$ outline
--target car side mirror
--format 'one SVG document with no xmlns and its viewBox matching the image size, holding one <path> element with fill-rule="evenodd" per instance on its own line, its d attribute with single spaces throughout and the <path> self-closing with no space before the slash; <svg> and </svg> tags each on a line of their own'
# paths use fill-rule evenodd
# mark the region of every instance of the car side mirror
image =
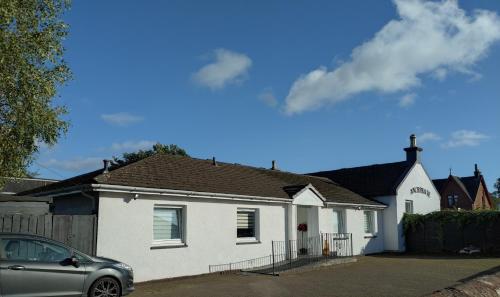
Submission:
<svg viewBox="0 0 500 297">
<path fill-rule="evenodd" d="M 79 267 L 79 261 L 77 257 L 76 256 L 72 256 L 70 259 L 71 266 L 72 265 L 76 267 Z"/>
</svg>

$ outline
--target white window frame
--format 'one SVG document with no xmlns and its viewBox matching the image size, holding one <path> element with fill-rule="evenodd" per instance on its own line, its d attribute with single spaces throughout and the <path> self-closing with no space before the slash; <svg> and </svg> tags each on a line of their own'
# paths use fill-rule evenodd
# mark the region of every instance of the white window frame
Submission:
<svg viewBox="0 0 500 297">
<path fill-rule="evenodd" d="M 333 208 L 332 211 L 333 213 L 337 213 L 337 222 L 334 222 L 332 227 L 335 226 L 335 223 L 337 224 L 337 232 L 332 232 L 341 234 L 343 233 L 347 233 L 347 229 L 346 222 L 347 221 L 346 217 L 346 213 L 345 209 L 335 208 Z M 339 224 L 339 219 L 342 219 L 342 224 Z M 335 219 L 335 215 L 333 215 L 333 219 Z"/>
<path fill-rule="evenodd" d="M 259 239 L 259 209 L 251 208 L 237 208 L 236 213 L 236 242 L 237 244 L 248 243 L 256 243 L 260 242 Z M 237 230 L 238 226 L 237 225 L 238 212 L 253 212 L 254 214 L 254 237 L 238 237 Z"/>
<path fill-rule="evenodd" d="M 414 214 L 414 205 L 413 200 L 405 200 L 405 213 L 412 214 Z M 407 204 L 410 204 L 411 205 L 411 209 L 409 212 L 407 209 Z"/>
<path fill-rule="evenodd" d="M 377 232 L 377 211 L 368 209 L 363 211 L 363 230 L 365 234 L 365 236 L 372 237 L 376 236 Z M 367 230 L 365 229 L 366 221 L 366 217 L 367 219 L 366 213 L 371 213 L 371 218 L 372 222 L 371 227 L 372 230 Z"/>
<path fill-rule="evenodd" d="M 171 246 L 185 246 L 186 244 L 185 238 L 186 232 L 186 207 L 183 205 L 171 205 L 155 204 L 153 208 L 152 238 L 152 247 Z M 180 239 L 168 239 L 154 240 L 154 213 L 155 209 L 171 209 L 180 210 L 181 215 L 180 222 Z"/>
</svg>

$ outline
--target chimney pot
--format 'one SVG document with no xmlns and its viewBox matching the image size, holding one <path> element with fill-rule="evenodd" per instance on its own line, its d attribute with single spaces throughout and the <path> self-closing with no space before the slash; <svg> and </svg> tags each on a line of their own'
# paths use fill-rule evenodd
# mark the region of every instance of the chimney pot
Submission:
<svg viewBox="0 0 500 297">
<path fill-rule="evenodd" d="M 111 160 L 104 159 L 103 162 L 103 173 L 108 173 L 111 165 Z"/>
<path fill-rule="evenodd" d="M 415 134 L 411 134 L 410 137 L 410 147 L 417 147 L 416 139 L 416 135 Z"/>
<path fill-rule="evenodd" d="M 479 177 L 481 174 L 481 173 L 479 169 L 477 164 L 475 164 L 475 168 L 474 175 L 475 177 Z"/>
</svg>

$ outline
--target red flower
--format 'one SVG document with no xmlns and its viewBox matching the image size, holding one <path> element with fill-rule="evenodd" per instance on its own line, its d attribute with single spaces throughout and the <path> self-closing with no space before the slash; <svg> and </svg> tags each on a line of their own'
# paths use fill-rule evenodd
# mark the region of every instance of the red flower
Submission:
<svg viewBox="0 0 500 297">
<path fill-rule="evenodd" d="M 297 228 L 297 230 L 303 232 L 307 232 L 307 224 L 299 224 Z"/>
</svg>

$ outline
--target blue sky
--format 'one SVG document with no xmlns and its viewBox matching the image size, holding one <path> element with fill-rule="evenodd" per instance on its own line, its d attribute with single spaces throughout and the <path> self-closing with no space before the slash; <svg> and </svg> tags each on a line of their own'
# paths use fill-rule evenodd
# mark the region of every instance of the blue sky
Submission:
<svg viewBox="0 0 500 297">
<path fill-rule="evenodd" d="M 75 1 L 65 17 L 71 28 L 66 44 L 66 57 L 75 77 L 62 89 L 55 103 L 69 106 L 70 131 L 52 148 L 43 147 L 32 167 L 44 177 L 63 178 L 101 167 L 101 159 L 150 146 L 155 142 L 180 144 L 191 156 L 266 167 L 275 159 L 282 170 L 307 172 L 403 160 L 410 133 L 417 133 L 419 145 L 424 148 L 423 161 L 432 178 L 445 178 L 451 166 L 455 175 L 472 175 L 474 163 L 479 163 L 492 191 L 493 180 L 499 176 L 500 88 L 500 1 L 427 2 L 415 0 L 381 1 L 350 1 L 151 1 L 147 3 L 132 1 Z"/>
</svg>

